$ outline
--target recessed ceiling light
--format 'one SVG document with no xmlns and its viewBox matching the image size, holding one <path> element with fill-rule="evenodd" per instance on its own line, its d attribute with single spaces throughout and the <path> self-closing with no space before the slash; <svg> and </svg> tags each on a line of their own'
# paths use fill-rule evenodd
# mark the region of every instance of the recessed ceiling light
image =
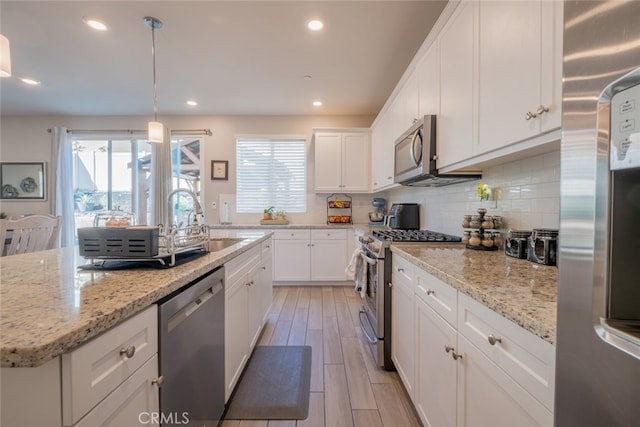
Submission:
<svg viewBox="0 0 640 427">
<path fill-rule="evenodd" d="M 96 19 L 92 18 L 84 17 L 83 22 L 90 27 L 96 30 L 101 31 L 106 31 L 107 29 L 107 25 L 102 22 Z"/>
<path fill-rule="evenodd" d="M 321 101 L 317 100 L 315 101 L 313 101 L 312 105 L 316 107 L 319 107 L 323 105 Z"/>
<path fill-rule="evenodd" d="M 324 25 L 322 21 L 318 20 L 312 20 L 307 23 L 308 28 L 313 31 L 318 31 L 322 29 Z"/>
<path fill-rule="evenodd" d="M 187 103 L 187 105 L 192 106 L 196 106 L 199 104 L 195 101 L 193 100 L 189 100 L 185 103 Z"/>
<path fill-rule="evenodd" d="M 21 81 L 26 84 L 31 85 L 40 85 L 40 81 L 34 80 L 36 79 L 26 78 L 20 78 Z"/>
</svg>

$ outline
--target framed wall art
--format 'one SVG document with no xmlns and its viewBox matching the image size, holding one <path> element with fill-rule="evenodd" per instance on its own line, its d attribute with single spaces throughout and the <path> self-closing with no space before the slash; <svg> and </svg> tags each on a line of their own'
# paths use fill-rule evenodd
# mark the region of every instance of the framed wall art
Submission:
<svg viewBox="0 0 640 427">
<path fill-rule="evenodd" d="M 228 160 L 211 160 L 211 180 L 228 180 Z"/>
<path fill-rule="evenodd" d="M 0 199 L 9 200 L 45 200 L 45 195 L 46 183 L 45 179 L 46 175 L 45 162 L 32 163 L 24 162 L 0 162 L 0 182 L 1 194 Z"/>
</svg>

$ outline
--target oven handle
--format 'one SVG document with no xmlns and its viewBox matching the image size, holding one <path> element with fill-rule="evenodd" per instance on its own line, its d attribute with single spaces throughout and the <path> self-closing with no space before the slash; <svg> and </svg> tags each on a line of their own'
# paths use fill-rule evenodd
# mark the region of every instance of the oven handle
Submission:
<svg viewBox="0 0 640 427">
<path fill-rule="evenodd" d="M 368 264 L 375 265 L 377 264 L 377 260 L 369 257 L 363 253 L 362 252 L 361 256 Z"/>
<path fill-rule="evenodd" d="M 367 331 L 367 327 L 366 329 L 365 325 L 362 320 L 363 314 L 367 320 L 367 322 L 373 331 L 373 326 L 371 322 L 367 316 L 366 317 L 366 312 L 364 308 L 361 308 L 359 312 L 359 317 L 362 328 L 362 330 L 368 341 L 372 344 L 374 344 L 378 342 L 378 341 L 377 337 L 372 338 Z"/>
</svg>

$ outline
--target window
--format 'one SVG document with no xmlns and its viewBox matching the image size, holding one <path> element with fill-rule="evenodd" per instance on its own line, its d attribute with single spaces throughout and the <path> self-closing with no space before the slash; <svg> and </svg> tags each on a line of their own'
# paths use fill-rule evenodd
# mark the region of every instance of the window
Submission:
<svg viewBox="0 0 640 427">
<path fill-rule="evenodd" d="M 306 157 L 305 140 L 301 138 L 240 138 L 236 140 L 237 158 L 237 192 L 236 209 L 238 213 L 262 213 L 265 208 L 273 206 L 278 210 L 283 210 L 289 213 L 297 213 L 306 212 Z"/>
<path fill-rule="evenodd" d="M 75 214 L 76 228 L 93 226 L 97 217 L 111 211 L 122 211 L 134 214 L 136 224 L 149 224 L 151 206 L 149 201 L 151 160 L 151 144 L 146 141 L 123 137 L 106 138 L 87 134 L 73 137 L 73 173 Z M 173 188 L 185 188 L 200 197 L 200 146 L 201 138 L 174 136 L 171 141 Z M 178 193 L 172 199 L 175 223 L 188 223 L 193 212 L 193 200 L 188 194 Z"/>
</svg>

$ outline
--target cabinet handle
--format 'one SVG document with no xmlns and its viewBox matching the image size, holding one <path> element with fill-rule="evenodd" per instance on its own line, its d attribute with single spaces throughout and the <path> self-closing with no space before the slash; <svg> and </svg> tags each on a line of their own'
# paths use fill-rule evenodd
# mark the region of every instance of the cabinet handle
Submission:
<svg viewBox="0 0 640 427">
<path fill-rule="evenodd" d="M 262 270 L 266 270 L 266 266 L 262 266 L 261 268 Z"/>
<path fill-rule="evenodd" d="M 549 112 L 549 107 L 543 106 L 545 105 L 540 105 L 537 110 L 536 112 L 537 116 L 539 116 L 547 112 Z"/>
<path fill-rule="evenodd" d="M 120 349 L 120 353 L 121 357 L 123 355 L 127 357 L 127 358 L 131 358 L 134 356 L 136 349 L 133 345 L 126 348 L 122 348 Z"/>
<path fill-rule="evenodd" d="M 406 271 L 402 268 L 398 268 L 397 271 L 399 272 L 403 272 Z"/>
<path fill-rule="evenodd" d="M 270 249 L 270 245 L 266 245 L 265 247 L 266 249 Z"/>
<path fill-rule="evenodd" d="M 390 180 L 394 178 L 392 176 L 388 176 L 387 179 Z"/>
<path fill-rule="evenodd" d="M 527 112 L 525 116 L 526 121 L 527 120 L 530 120 L 536 117 L 537 117 L 537 113 Z"/>
<path fill-rule="evenodd" d="M 434 295 L 435 293 L 435 291 L 431 289 L 428 289 L 426 292 L 427 295 Z"/>
<path fill-rule="evenodd" d="M 449 353 L 450 352 L 454 350 L 454 347 L 449 345 L 445 345 L 445 352 Z"/>
<path fill-rule="evenodd" d="M 455 360 L 462 359 L 464 355 L 456 353 L 455 351 L 456 350 L 452 351 L 452 358 Z"/>
<path fill-rule="evenodd" d="M 246 283 L 246 286 L 252 286 L 254 283 L 253 279 L 252 281 Z"/>
<path fill-rule="evenodd" d="M 499 337 L 497 337 L 492 334 L 491 334 L 489 335 L 488 336 L 488 341 L 492 346 L 496 344 L 497 343 L 502 343 L 502 339 Z"/>
<path fill-rule="evenodd" d="M 151 383 L 159 388 L 163 386 L 164 380 L 163 376 L 159 376 L 159 377 L 152 379 Z"/>
</svg>

